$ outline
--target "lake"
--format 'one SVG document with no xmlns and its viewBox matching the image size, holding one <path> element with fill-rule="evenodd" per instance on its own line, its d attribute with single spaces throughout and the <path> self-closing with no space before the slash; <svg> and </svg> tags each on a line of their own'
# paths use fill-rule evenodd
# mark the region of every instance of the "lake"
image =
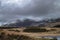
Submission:
<svg viewBox="0 0 60 40">
<path fill-rule="evenodd" d="M 53 38 L 57 38 L 57 40 L 60 40 L 60 36 L 42 36 L 42 37 L 43 38 L 47 38 L 52 39 Z M 40 37 L 38 37 L 36 38 L 42 38 Z"/>
</svg>

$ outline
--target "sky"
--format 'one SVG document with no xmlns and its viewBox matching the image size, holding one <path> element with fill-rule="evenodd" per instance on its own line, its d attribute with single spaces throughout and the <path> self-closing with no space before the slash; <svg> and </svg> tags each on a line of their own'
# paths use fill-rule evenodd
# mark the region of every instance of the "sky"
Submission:
<svg viewBox="0 0 60 40">
<path fill-rule="evenodd" d="M 9 22 L 7 23 L 15 21 L 17 19 L 21 19 L 21 20 L 25 18 L 27 18 L 35 20 L 41 20 L 46 18 L 50 19 L 48 18 L 56 18 L 60 17 L 60 0 L 0 0 L 0 24 L 5 23 Z"/>
</svg>

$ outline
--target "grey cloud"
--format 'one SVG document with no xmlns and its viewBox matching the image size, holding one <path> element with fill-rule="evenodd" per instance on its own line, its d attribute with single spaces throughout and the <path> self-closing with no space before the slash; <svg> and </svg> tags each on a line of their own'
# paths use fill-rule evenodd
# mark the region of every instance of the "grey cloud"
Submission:
<svg viewBox="0 0 60 40">
<path fill-rule="evenodd" d="M 19 18 L 27 18 L 27 17 L 30 18 L 31 17 L 33 20 L 35 16 L 35 18 L 38 17 L 40 19 L 41 18 L 42 19 L 42 18 L 56 18 L 56 17 L 60 17 L 59 15 L 60 15 L 60 5 L 59 4 L 60 4 L 60 1 L 59 0 L 32 0 L 30 2 L 28 1 L 29 3 L 26 6 L 22 7 L 22 5 L 25 5 L 25 4 L 22 4 L 22 5 L 20 4 L 20 5 L 18 5 L 14 3 L 11 3 L 13 0 L 10 3 L 7 4 L 7 2 L 8 0 L 1 0 L 1 2 L 0 3 L 1 5 L 0 5 L 0 15 L 1 15 L 0 20 L 6 20 L 6 21 L 14 20 Z M 4 2 L 6 2 L 4 3 Z M 23 2 L 24 3 L 24 2 Z M 26 2 L 25 2 L 26 3 Z M 19 4 L 19 3 L 18 4 Z M 32 17 L 31 16 L 32 16 Z"/>
</svg>

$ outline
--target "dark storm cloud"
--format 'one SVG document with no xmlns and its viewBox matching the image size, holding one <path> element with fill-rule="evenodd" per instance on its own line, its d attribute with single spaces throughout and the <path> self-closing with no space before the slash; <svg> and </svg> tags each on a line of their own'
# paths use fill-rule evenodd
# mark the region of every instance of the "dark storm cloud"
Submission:
<svg viewBox="0 0 60 40">
<path fill-rule="evenodd" d="M 38 1 L 34 0 L 32 1 L 34 2 L 28 5 L 22 9 L 17 9 L 13 12 L 16 14 L 25 15 L 31 15 L 38 16 L 39 14 L 39 16 L 43 15 L 48 14 L 50 10 L 54 7 L 53 2 L 55 1 L 49 0 L 44 0 L 46 1 L 42 0 L 36 0 Z"/>
<path fill-rule="evenodd" d="M 34 16 L 36 18 L 37 16 L 38 20 L 40 17 L 41 19 L 44 18 L 53 18 L 60 17 L 59 14 L 60 16 L 60 1 L 58 0 L 27 0 L 20 3 L 21 2 L 16 2 L 17 0 L 16 1 L 12 0 L 7 1 L 9 0 L 0 0 L 1 1 L 0 4 L 0 20 L 7 21 L 14 20 L 20 18 L 27 18 L 25 17 L 34 19 Z"/>
</svg>

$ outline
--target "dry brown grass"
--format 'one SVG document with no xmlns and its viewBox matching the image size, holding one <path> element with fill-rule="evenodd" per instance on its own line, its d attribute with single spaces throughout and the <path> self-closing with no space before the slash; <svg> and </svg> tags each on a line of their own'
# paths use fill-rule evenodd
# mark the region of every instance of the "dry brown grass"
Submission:
<svg viewBox="0 0 60 40">
<path fill-rule="evenodd" d="M 33 33 L 23 32 L 24 29 L 27 29 L 25 28 L 14 28 L 12 29 L 4 29 L 0 30 L 0 32 L 5 32 L 7 34 L 11 34 L 9 35 L 13 34 L 18 35 L 23 35 L 32 37 L 45 36 L 59 36 L 60 34 L 60 28 L 44 28 L 50 31 L 48 32 L 43 32 Z M 8 31 L 10 30 L 17 30 L 21 32 L 12 31 Z"/>
</svg>

